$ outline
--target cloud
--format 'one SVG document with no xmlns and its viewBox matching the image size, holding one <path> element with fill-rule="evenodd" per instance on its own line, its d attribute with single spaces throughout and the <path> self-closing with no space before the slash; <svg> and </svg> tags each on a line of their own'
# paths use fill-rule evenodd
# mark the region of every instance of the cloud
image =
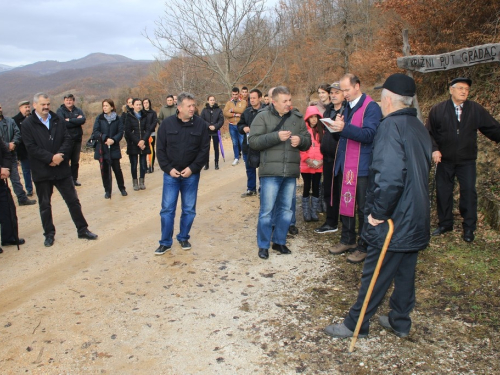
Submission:
<svg viewBox="0 0 500 375">
<path fill-rule="evenodd" d="M 39 61 L 49 60 L 66 61 L 81 58 L 93 52 L 99 52 L 123 55 L 133 59 L 148 60 L 154 59 L 158 52 L 143 35 L 146 28 L 149 34 L 153 34 L 155 26 L 154 22 L 162 15 L 166 8 L 164 0 L 151 0 L 147 1 L 133 0 L 100 0 L 75 1 L 45 0 L 38 1 L 26 0 L 24 1 L 10 1 L 8 6 L 3 7 L 0 25 L 0 64 L 15 66 L 30 64 Z"/>
</svg>

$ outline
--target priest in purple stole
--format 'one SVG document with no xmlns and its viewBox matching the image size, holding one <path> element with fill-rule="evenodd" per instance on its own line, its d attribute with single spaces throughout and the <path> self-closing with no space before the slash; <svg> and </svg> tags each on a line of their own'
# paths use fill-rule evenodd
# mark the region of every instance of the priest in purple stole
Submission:
<svg viewBox="0 0 500 375">
<path fill-rule="evenodd" d="M 372 149 L 372 143 L 383 115 L 379 106 L 367 95 L 361 92 L 359 77 L 352 74 L 345 74 L 340 81 L 340 86 L 348 103 L 342 116 L 338 115 L 331 128 L 340 135 L 334 167 L 333 186 L 338 188 L 341 192 L 340 197 L 340 213 L 342 228 L 340 243 L 328 251 L 334 255 L 342 254 L 347 251 L 353 251 L 346 259 L 352 263 L 361 263 L 366 257 L 366 245 L 359 237 L 358 241 L 356 235 L 361 233 L 364 220 L 364 207 Z M 358 219 L 358 230 L 356 233 L 356 215 Z"/>
</svg>

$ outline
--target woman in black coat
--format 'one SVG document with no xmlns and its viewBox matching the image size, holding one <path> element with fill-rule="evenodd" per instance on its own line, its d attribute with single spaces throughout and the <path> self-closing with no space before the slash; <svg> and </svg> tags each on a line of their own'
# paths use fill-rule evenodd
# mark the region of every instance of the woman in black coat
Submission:
<svg viewBox="0 0 500 375">
<path fill-rule="evenodd" d="M 111 167 L 115 175 L 120 192 L 124 196 L 128 196 L 125 187 L 123 174 L 120 166 L 121 152 L 119 143 L 123 136 L 124 129 L 122 121 L 117 115 L 114 102 L 110 99 L 106 99 L 102 101 L 103 113 L 96 117 L 92 135 L 97 141 L 94 157 L 94 159 L 99 160 L 101 156 L 101 148 L 102 150 L 102 179 L 105 192 L 105 198 L 108 199 L 111 197 L 111 188 L 112 182 L 110 174 L 106 172 L 110 169 L 109 161 L 109 154 L 111 159 Z"/>
<path fill-rule="evenodd" d="M 135 191 L 146 189 L 145 184 L 145 177 L 147 166 L 147 155 L 151 153 L 149 142 L 149 138 L 153 129 L 154 129 L 155 124 L 150 123 L 151 117 L 143 109 L 141 99 L 135 98 L 137 99 L 133 99 L 133 110 L 126 113 L 124 126 L 125 128 L 125 135 L 127 142 L 127 153 L 129 156 L 131 167 L 131 172 L 133 180 L 133 187 Z M 137 166 L 139 162 L 140 172 L 139 181 L 137 178 Z"/>
<path fill-rule="evenodd" d="M 215 169 L 218 170 L 219 168 L 219 143 L 218 130 L 223 126 L 224 120 L 223 114 L 221 109 L 216 102 L 215 96 L 209 96 L 205 107 L 202 111 L 200 117 L 207 123 L 209 135 L 213 142 L 213 145 L 215 157 Z M 205 170 L 209 168 L 209 162 L 205 166 Z"/>
<path fill-rule="evenodd" d="M 152 126 L 152 130 L 150 138 L 150 150 L 151 150 L 149 167 L 145 173 L 154 173 L 154 165 L 156 153 L 155 150 L 155 145 L 156 135 L 155 131 L 158 120 L 157 117 L 157 113 L 153 110 L 150 98 L 146 98 L 142 100 L 144 111 L 147 112 L 148 121 Z"/>
</svg>

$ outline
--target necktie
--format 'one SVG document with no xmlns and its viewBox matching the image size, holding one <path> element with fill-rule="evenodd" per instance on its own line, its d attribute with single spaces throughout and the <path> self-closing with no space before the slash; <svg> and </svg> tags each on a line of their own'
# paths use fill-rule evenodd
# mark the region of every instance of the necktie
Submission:
<svg viewBox="0 0 500 375">
<path fill-rule="evenodd" d="M 460 106 L 457 106 L 456 109 L 457 118 L 460 123 L 461 120 L 462 108 L 461 104 Z"/>
</svg>

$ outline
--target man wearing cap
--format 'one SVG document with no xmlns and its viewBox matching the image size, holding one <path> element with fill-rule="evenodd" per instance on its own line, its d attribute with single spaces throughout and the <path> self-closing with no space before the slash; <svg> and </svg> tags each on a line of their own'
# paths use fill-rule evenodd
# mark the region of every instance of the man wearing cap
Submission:
<svg viewBox="0 0 500 375">
<path fill-rule="evenodd" d="M 477 147 L 477 129 L 492 141 L 500 142 L 500 125 L 482 106 L 475 102 L 467 100 L 472 82 L 469 78 L 460 77 L 451 81 L 449 90 L 451 97 L 447 100 L 437 104 L 431 109 L 426 125 L 433 141 L 433 161 L 437 164 L 436 177 L 437 210 L 439 223 L 437 228 L 431 233 L 434 237 L 453 230 L 453 192 L 455 176 L 457 177 L 460 187 L 459 211 L 463 219 L 463 240 L 467 242 L 473 242 L 477 219 L 476 169 Z"/>
<path fill-rule="evenodd" d="M 66 121 L 66 126 L 73 142 L 72 148 L 70 154 L 70 163 L 72 175 L 75 186 L 82 186 L 78 179 L 79 163 L 83 131 L 82 128 L 86 121 L 83 111 L 74 105 L 75 98 L 73 94 L 68 94 L 64 96 L 64 102 L 57 110 L 57 115 Z"/>
<path fill-rule="evenodd" d="M 368 96 L 361 92 L 359 78 L 352 74 L 346 74 L 340 80 L 340 87 L 348 103 L 342 116 L 338 115 L 330 128 L 335 132 L 339 132 L 340 137 L 337 150 L 334 168 L 333 190 L 340 191 L 340 214 L 342 225 L 342 232 L 339 244 L 328 251 L 332 254 L 338 255 L 348 251 L 354 251 L 346 258 L 350 263 L 362 263 L 366 257 L 366 244 L 360 239 L 356 239 L 356 215 L 358 219 L 358 233 L 361 233 L 364 220 L 365 195 L 367 187 L 369 167 L 371 161 L 372 143 L 382 116 L 379 105 Z"/>
<path fill-rule="evenodd" d="M 338 228 L 340 196 L 340 191 L 337 189 L 332 191 L 332 176 L 339 137 L 338 133 L 331 133 L 326 130 L 321 142 L 321 152 L 323 155 L 323 184 L 324 198 L 326 205 L 326 219 L 323 225 L 313 230 L 319 234 L 337 232 Z M 335 120 L 338 114 L 342 115 L 346 104 L 343 93 L 340 87 L 340 82 L 333 82 L 329 87 L 330 98 L 331 102 L 326 107 L 323 118 L 329 118 Z"/>
<path fill-rule="evenodd" d="M 16 150 L 17 156 L 21 164 L 22 171 L 24 179 L 24 183 L 28 197 L 31 197 L 33 194 L 33 185 L 30 165 L 29 160 L 27 156 L 27 152 L 26 148 L 22 139 L 22 123 L 27 116 L 31 113 L 30 101 L 24 100 L 18 103 L 19 113 L 12 118 L 17 125 L 21 133 L 21 141 L 18 146 Z"/>
<path fill-rule="evenodd" d="M 18 168 L 18 164 L 16 152 L 18 147 L 21 142 L 21 133 L 14 120 L 8 117 L 3 117 L 2 107 L 0 104 L 0 136 L 8 146 L 11 154 L 11 162 L 12 166 L 10 172 L 10 179 L 12 183 L 13 189 L 17 197 L 19 206 L 32 205 L 36 204 L 36 200 L 29 199 L 21 183 Z"/>
<path fill-rule="evenodd" d="M 369 330 L 369 321 L 376 311 L 394 280 L 394 290 L 390 299 L 390 311 L 388 315 L 379 317 L 379 323 L 400 337 L 407 337 L 411 327 L 410 313 L 415 305 L 415 268 L 419 251 L 427 247 L 430 237 L 430 207 L 428 193 L 428 177 L 432 155 L 432 142 L 424 126 L 417 118 L 417 110 L 410 107 L 416 89 L 414 79 L 402 74 L 393 74 L 384 82 L 381 98 L 382 111 L 384 118 L 379 126 L 373 142 L 373 159 L 370 169 L 365 207 L 365 223 L 361 237 L 368 245 L 357 301 L 351 308 L 343 323 L 326 326 L 325 333 L 333 337 L 339 338 L 352 336 L 359 318 L 361 309 L 388 231 L 387 219 L 393 219 L 395 229 L 369 302 L 358 337 L 366 337 Z"/>
</svg>

